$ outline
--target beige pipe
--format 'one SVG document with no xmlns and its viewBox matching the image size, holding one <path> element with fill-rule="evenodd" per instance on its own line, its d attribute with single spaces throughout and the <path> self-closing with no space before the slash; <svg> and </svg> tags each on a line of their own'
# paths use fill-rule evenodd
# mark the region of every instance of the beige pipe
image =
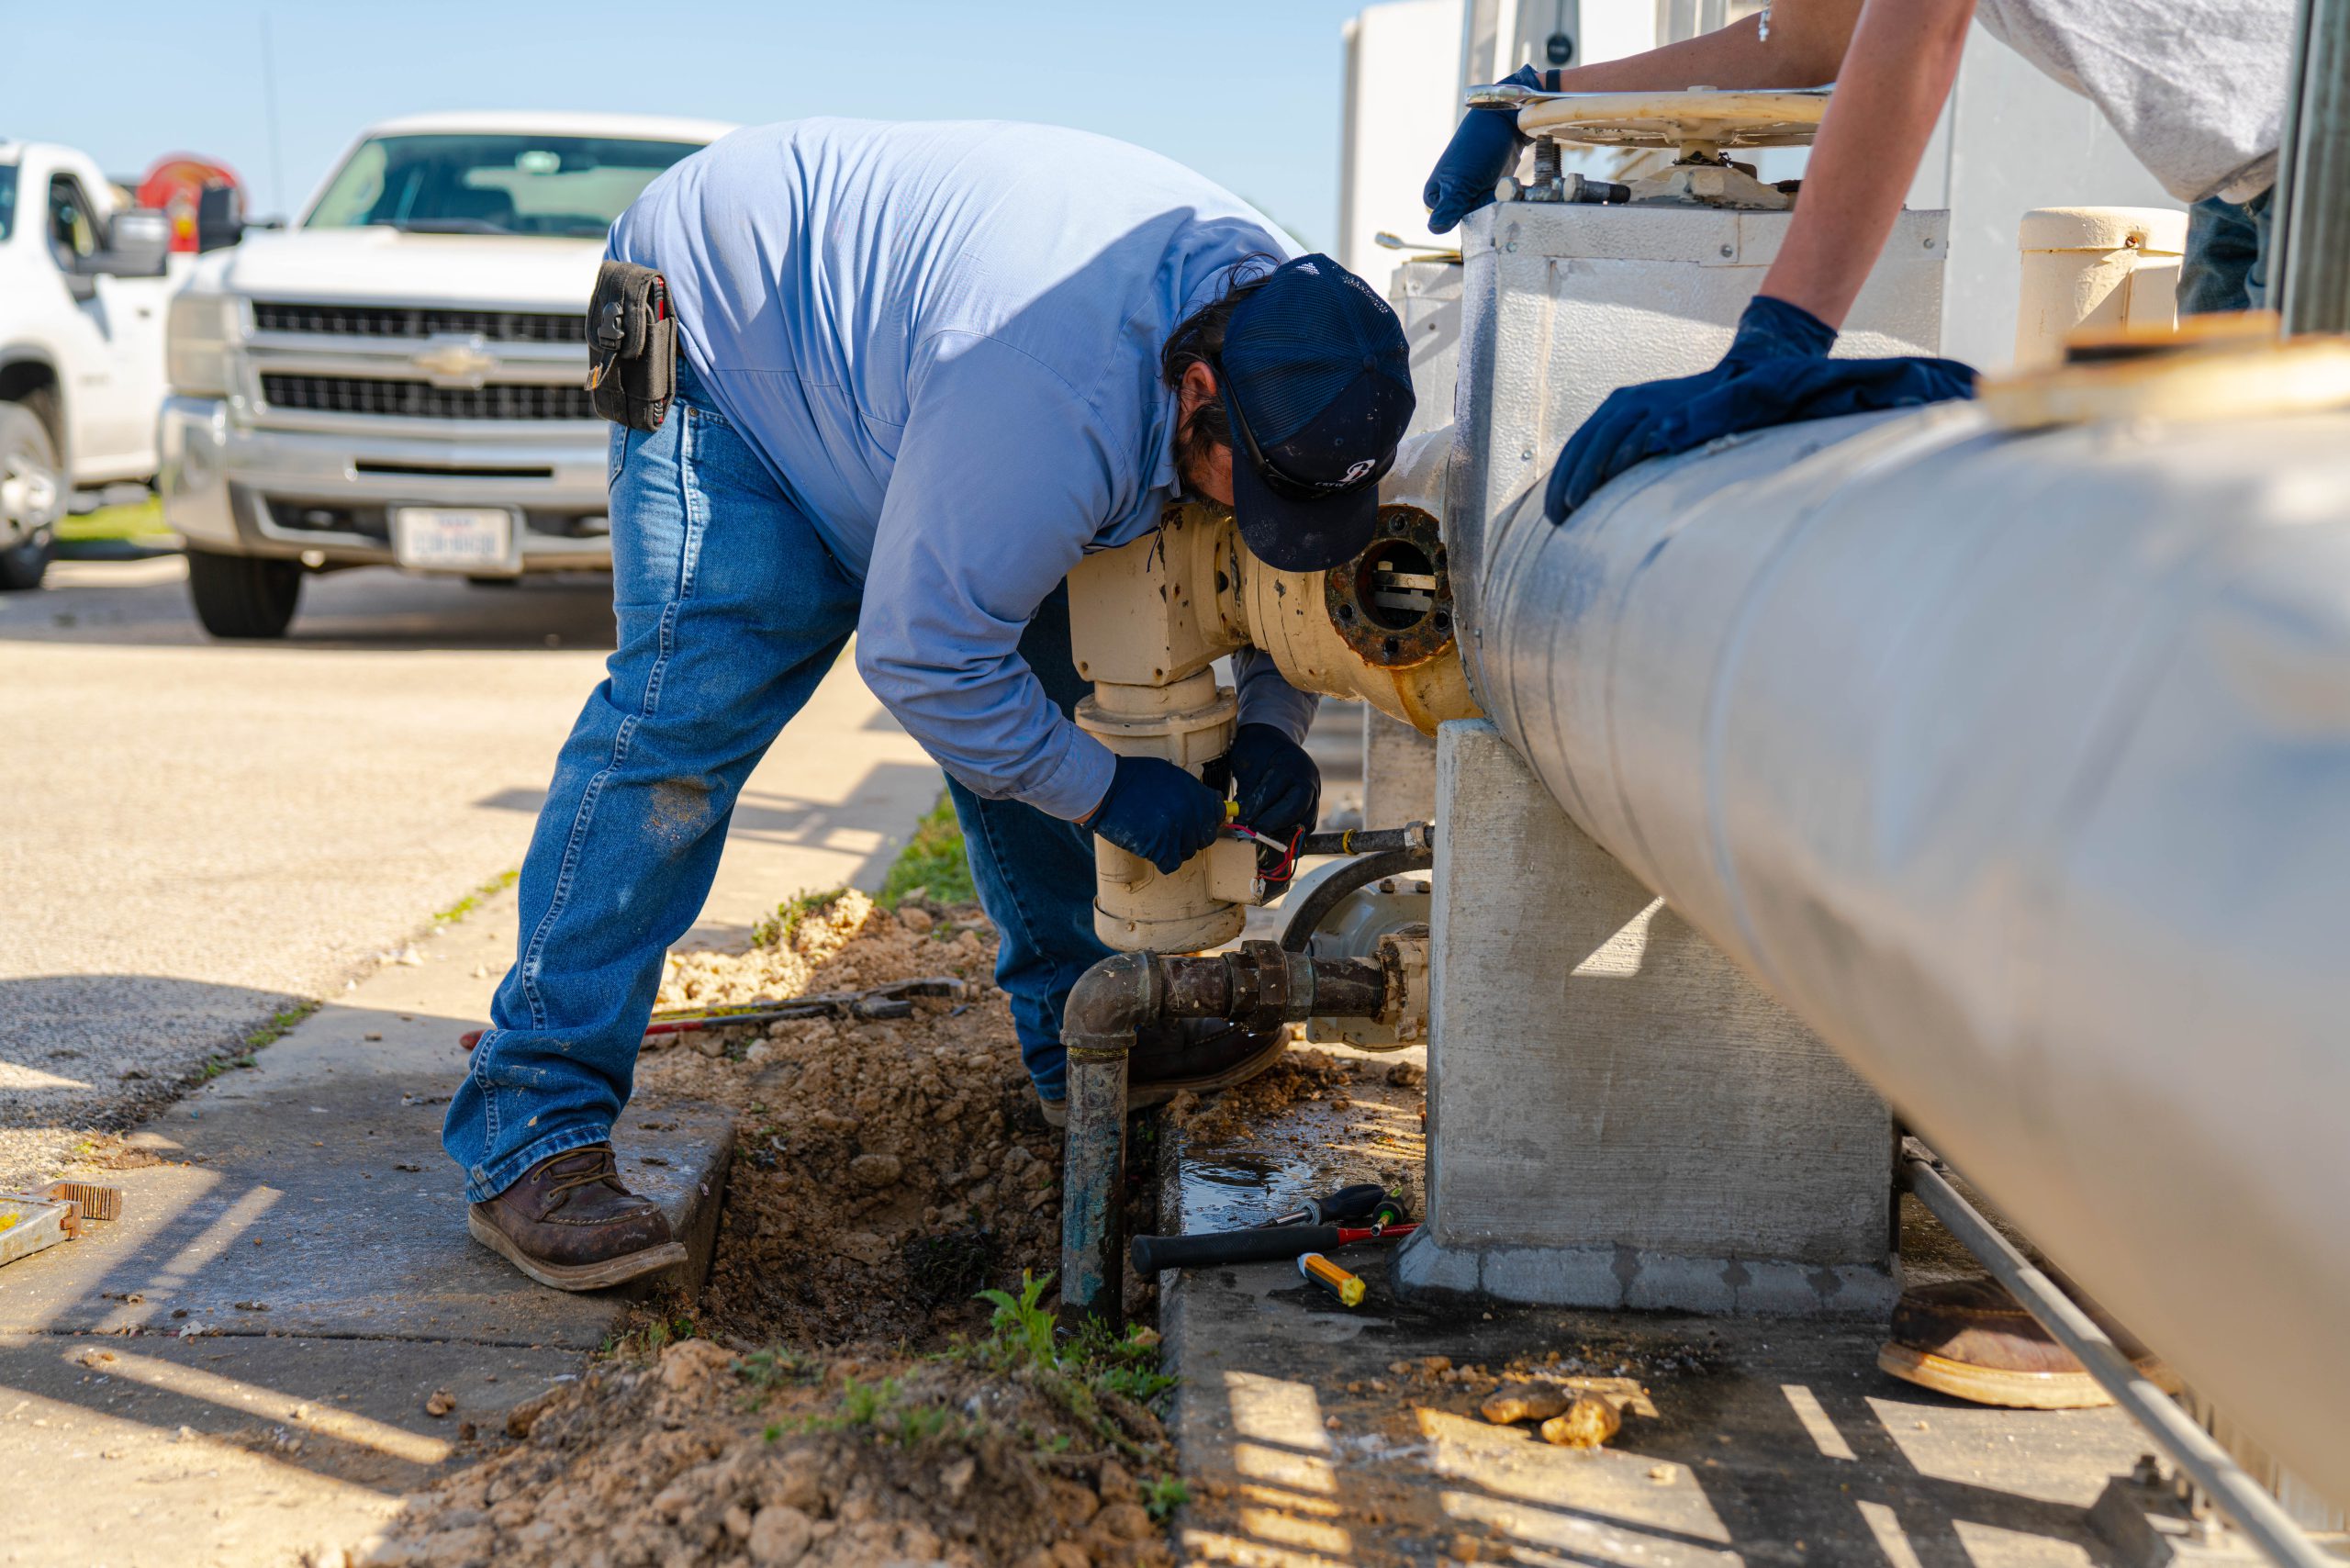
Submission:
<svg viewBox="0 0 2350 1568">
<path fill-rule="evenodd" d="M 2186 239 L 2186 214 L 2164 208 L 2052 207 L 2026 212 L 2018 233 L 2022 263 L 2014 365 L 2020 371 L 2061 364 L 2065 340 L 2076 331 L 2171 328 L 2177 321 L 2176 297 Z"/>
<path fill-rule="evenodd" d="M 1454 633 L 1445 551 L 1432 510 L 1394 498 L 1439 498 L 1449 429 L 1409 442 L 1383 491 L 1378 535 L 1358 561 L 1328 572 L 1279 572 L 1246 551 L 1228 510 L 1201 502 L 1170 507 L 1157 532 L 1123 547 L 1089 555 L 1069 577 L 1072 647 L 1077 670 L 1096 688 L 1078 707 L 1077 722 L 1118 754 L 1158 756 L 1196 774 L 1229 748 L 1237 716 L 1234 694 L 1214 683 L 1213 662 L 1247 645 L 1263 648 L 1297 689 L 1362 700 L 1431 734 L 1443 719 L 1475 717 Z M 1096 934 L 1122 951 L 1183 952 L 1213 947 L 1239 935 L 1246 903 L 1261 902 L 1251 846 L 1237 838 L 1220 843 L 1168 876 L 1117 847 L 1097 840 Z"/>
</svg>

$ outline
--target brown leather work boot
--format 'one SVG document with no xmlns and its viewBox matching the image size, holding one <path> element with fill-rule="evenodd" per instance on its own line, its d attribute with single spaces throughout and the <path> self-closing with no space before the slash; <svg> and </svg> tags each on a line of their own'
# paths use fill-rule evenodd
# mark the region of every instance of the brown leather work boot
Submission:
<svg viewBox="0 0 2350 1568">
<path fill-rule="evenodd" d="M 1980 1277 L 1915 1288 L 1902 1294 L 1877 1361 L 1882 1371 L 1914 1383 L 1977 1405 L 2034 1409 L 2089 1408 L 2111 1404 L 2110 1397 L 2073 1355 L 2061 1345 L 1997 1282 Z M 2144 1347 L 2084 1301 L 2084 1308 L 2140 1371 L 2159 1385 L 2176 1392 L 2177 1378 Z"/>
<path fill-rule="evenodd" d="M 548 1157 L 488 1202 L 471 1204 L 468 1216 L 469 1233 L 536 1282 L 565 1291 L 585 1291 L 614 1285 L 687 1261 L 687 1249 L 674 1238 L 666 1218 L 650 1200 L 629 1193 L 619 1179 L 615 1156 L 610 1143 L 599 1143 Z"/>
<path fill-rule="evenodd" d="M 1225 1020 L 1184 1018 L 1146 1027 L 1138 1035 L 1129 1063 L 1127 1114 L 1165 1103 L 1182 1092 L 1203 1093 L 1237 1085 L 1270 1069 L 1287 1047 L 1287 1030 L 1255 1033 Z M 1045 1120 L 1055 1128 L 1066 1127 L 1068 1116 L 1066 1099 L 1046 1099 L 1038 1093 Z"/>
</svg>

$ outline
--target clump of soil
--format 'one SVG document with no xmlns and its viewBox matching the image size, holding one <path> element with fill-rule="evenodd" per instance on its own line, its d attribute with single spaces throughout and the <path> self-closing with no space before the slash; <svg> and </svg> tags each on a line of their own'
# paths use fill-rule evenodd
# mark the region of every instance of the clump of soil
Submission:
<svg viewBox="0 0 2350 1568">
<path fill-rule="evenodd" d="M 1347 1108 L 1348 1086 L 1383 1075 L 1384 1070 L 1359 1058 L 1341 1058 L 1313 1047 L 1292 1047 L 1262 1075 L 1206 1099 L 1189 1093 L 1179 1094 L 1168 1106 L 1166 1117 L 1187 1137 L 1204 1144 L 1224 1143 L 1242 1137 L 1261 1124 L 1277 1120 L 1303 1101 L 1328 1099 L 1338 1110 Z"/>
<path fill-rule="evenodd" d="M 912 1018 L 878 1022 L 820 1019 L 696 1033 L 641 1060 L 640 1096 L 682 1095 L 724 1104 L 738 1112 L 738 1152 L 728 1187 L 714 1271 L 695 1315 L 703 1330 L 811 1346 L 888 1339 L 931 1345 L 983 1323 L 988 1312 L 971 1299 L 983 1287 L 1016 1288 L 1024 1269 L 1045 1274 L 1058 1259 L 1060 1136 L 1045 1125 L 1019 1057 L 1003 994 L 991 985 L 994 932 L 976 913 L 907 904 L 892 914 L 855 890 L 800 917 L 786 938 L 744 953 L 673 956 L 660 997 L 663 1007 L 722 1004 L 868 988 L 933 975 L 965 980 L 964 1000 L 917 999 Z"/>
<path fill-rule="evenodd" d="M 674 1344 L 651 1358 L 606 1361 L 537 1409 L 518 1409 L 509 1427 L 521 1441 L 418 1500 L 364 1561 L 380 1566 L 470 1563 L 848 1568 L 903 1562 L 1046 1568 L 1158 1568 L 1173 1561 L 1147 1505 L 1168 1494 L 1136 1479 L 1169 1459 L 1155 1421 L 1110 1394 L 1073 1400 L 1058 1372 L 981 1352 L 928 1360 L 842 1357 L 821 1361 L 776 1352 L 743 1353 L 700 1339 Z"/>
<path fill-rule="evenodd" d="M 1171 1449 L 1146 1400 L 1163 1391 L 1152 1335 L 1077 1351 L 1052 1342 L 1049 1295 L 1031 1288 L 1024 1318 L 972 1300 L 985 1287 L 1019 1296 L 1024 1273 L 1046 1274 L 1058 1261 L 1059 1136 L 1044 1123 L 1018 1055 L 1004 995 L 990 984 L 995 935 L 976 910 L 907 902 L 892 913 L 855 891 L 790 908 L 768 942 L 744 952 L 673 955 L 657 1005 L 711 1007 L 948 976 L 965 982 L 960 999 L 920 998 L 903 1020 L 813 1019 L 652 1037 L 638 1066 L 637 1104 L 686 1096 L 733 1108 L 738 1134 L 711 1278 L 697 1303 L 650 1307 L 618 1352 L 509 1425 L 513 1446 L 448 1479 L 409 1508 L 370 1560 L 386 1563 L 749 1565 L 930 1562 L 1046 1568 L 1153 1568 L 1170 1560 L 1154 1516 L 1175 1501 Z"/>
</svg>

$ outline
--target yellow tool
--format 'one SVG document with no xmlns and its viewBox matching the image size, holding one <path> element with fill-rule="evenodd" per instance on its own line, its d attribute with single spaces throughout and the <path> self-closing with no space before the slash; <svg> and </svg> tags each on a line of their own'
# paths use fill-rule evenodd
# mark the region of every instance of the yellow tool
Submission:
<svg viewBox="0 0 2350 1568">
<path fill-rule="evenodd" d="M 1350 1308 L 1359 1305 L 1364 1298 L 1367 1288 L 1363 1280 L 1340 1267 L 1320 1253 L 1307 1252 L 1297 1258 L 1297 1267 L 1302 1276 L 1320 1285 L 1337 1297 L 1343 1305 Z"/>
</svg>

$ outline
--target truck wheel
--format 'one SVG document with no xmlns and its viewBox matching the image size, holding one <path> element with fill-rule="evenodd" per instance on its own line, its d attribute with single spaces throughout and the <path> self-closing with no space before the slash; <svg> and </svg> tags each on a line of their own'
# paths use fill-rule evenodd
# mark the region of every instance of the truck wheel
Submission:
<svg viewBox="0 0 2350 1568">
<path fill-rule="evenodd" d="M 301 586 L 301 568 L 294 561 L 225 555 L 191 549 L 186 552 L 189 589 L 196 615 L 207 632 L 216 638 L 243 640 L 283 637 L 294 615 Z"/>
<path fill-rule="evenodd" d="M 29 590 L 40 586 L 51 554 L 51 531 L 62 506 L 64 487 L 53 442 L 41 420 L 18 403 L 0 403 L 0 518 L 12 524 L 32 524 L 30 534 L 12 547 L 0 550 L 0 591 Z"/>
</svg>

